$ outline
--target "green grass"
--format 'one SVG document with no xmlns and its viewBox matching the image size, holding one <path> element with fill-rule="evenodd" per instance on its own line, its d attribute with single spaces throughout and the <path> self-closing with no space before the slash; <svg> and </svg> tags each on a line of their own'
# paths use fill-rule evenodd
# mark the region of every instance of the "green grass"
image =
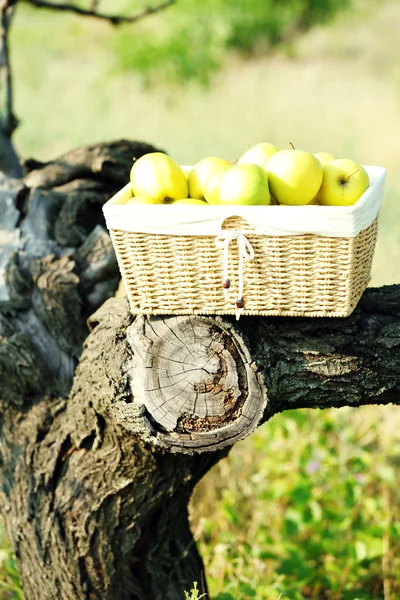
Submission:
<svg viewBox="0 0 400 600">
<path fill-rule="evenodd" d="M 299 410 L 276 416 L 247 440 L 235 446 L 227 460 L 220 463 L 197 487 L 192 502 L 192 526 L 197 535 L 201 552 L 205 558 L 212 599 L 217 600 L 251 599 L 273 600 L 279 597 L 295 600 L 311 599 L 348 600 L 394 600 L 400 596 L 400 495 L 397 484 L 399 476 L 400 436 L 387 431 L 387 420 L 392 409 L 382 410 L 367 408 L 321 411 Z"/>
<path fill-rule="evenodd" d="M 23 594 L 21 588 L 19 573 L 17 568 L 16 563 L 7 541 L 4 530 L 0 522 L 0 600 L 23 600 Z"/>
<path fill-rule="evenodd" d="M 200 599 L 205 597 L 207 595 L 205 594 L 201 594 L 198 588 L 197 583 L 198 582 L 194 582 L 193 589 L 189 592 L 185 591 L 185 600 L 200 600 Z"/>
</svg>

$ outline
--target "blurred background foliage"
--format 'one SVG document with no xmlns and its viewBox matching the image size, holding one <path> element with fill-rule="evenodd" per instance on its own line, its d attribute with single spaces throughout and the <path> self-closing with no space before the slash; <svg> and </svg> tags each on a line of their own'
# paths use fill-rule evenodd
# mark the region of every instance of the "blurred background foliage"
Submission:
<svg viewBox="0 0 400 600">
<path fill-rule="evenodd" d="M 270 0 L 207 0 L 182 0 L 163 15 L 162 31 L 154 19 L 143 21 L 135 31 L 134 40 L 132 44 L 132 27 L 128 25 L 118 31 L 114 39 L 114 44 L 120 66 L 127 70 L 134 70 L 142 75 L 147 83 L 184 83 L 192 80 L 203 85 L 210 83 L 210 78 L 223 64 L 227 55 L 231 51 L 239 52 L 247 58 L 268 50 L 283 42 L 287 42 L 314 25 L 328 20 L 339 10 L 347 6 L 350 0 L 282 0 L 278 2 Z"/>
<path fill-rule="evenodd" d="M 77 146 L 120 138 L 142 140 L 163 148 L 181 164 L 192 164 L 208 154 L 237 159 L 249 146 L 266 140 L 286 149 L 289 143 L 312 152 L 326 151 L 364 163 L 386 166 L 388 174 L 371 284 L 378 285 L 400 282 L 400 44 L 400 6 L 398 0 L 201 0 L 177 0 L 176 5 L 135 25 L 113 28 L 106 23 L 19 5 L 11 34 L 11 52 L 15 83 L 16 111 L 22 122 L 14 137 L 20 156 L 49 160 Z M 400 473 L 400 407 L 366 407 L 325 411 L 297 411 L 276 416 L 246 440 L 235 446 L 229 457 L 214 468 L 197 487 L 192 504 L 192 526 L 203 554 L 214 600 L 397 600 L 400 596 L 400 525 L 398 481 Z M 22 597 L 15 562 L 0 529 L 0 600 Z M 101 0 L 98 7 L 108 12 L 140 10 L 144 5 L 138 0 Z"/>
</svg>

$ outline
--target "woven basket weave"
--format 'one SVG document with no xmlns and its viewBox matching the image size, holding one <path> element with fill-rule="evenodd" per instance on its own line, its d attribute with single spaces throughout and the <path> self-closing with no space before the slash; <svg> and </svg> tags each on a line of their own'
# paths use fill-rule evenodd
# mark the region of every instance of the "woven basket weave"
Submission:
<svg viewBox="0 0 400 600">
<path fill-rule="evenodd" d="M 271 236 L 255 234 L 252 226 L 239 217 L 231 217 L 224 222 L 224 228 L 242 230 L 254 250 L 255 259 L 244 262 L 243 283 L 244 306 L 242 315 L 320 316 L 343 317 L 350 315 L 369 282 L 377 232 L 377 219 L 368 227 L 352 238 L 330 237 L 315 235 Z M 225 299 L 222 283 L 223 249 L 216 247 L 214 236 L 185 236 L 139 233 L 110 229 L 111 235 L 130 305 L 133 314 L 235 314 L 237 310 L 235 304 L 238 286 L 238 261 L 237 242 L 231 242 L 229 256 L 230 300 Z"/>
</svg>

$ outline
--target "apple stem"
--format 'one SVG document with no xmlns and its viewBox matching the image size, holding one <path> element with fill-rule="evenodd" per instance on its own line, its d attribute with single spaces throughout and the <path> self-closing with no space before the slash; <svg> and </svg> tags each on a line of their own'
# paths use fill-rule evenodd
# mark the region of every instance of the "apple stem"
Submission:
<svg viewBox="0 0 400 600">
<path fill-rule="evenodd" d="M 295 150 L 295 147 L 293 143 L 289 141 L 289 143 L 293 150 Z"/>
<path fill-rule="evenodd" d="M 343 183 L 347 182 L 351 177 L 359 171 L 360 171 L 360 168 L 357 169 L 347 177 L 344 179 Z"/>
</svg>

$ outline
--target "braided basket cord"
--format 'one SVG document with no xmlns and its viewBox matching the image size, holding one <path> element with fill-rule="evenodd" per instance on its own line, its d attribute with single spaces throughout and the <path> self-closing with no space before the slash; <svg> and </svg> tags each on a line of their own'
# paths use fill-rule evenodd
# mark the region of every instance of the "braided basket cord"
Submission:
<svg viewBox="0 0 400 600">
<path fill-rule="evenodd" d="M 241 229 L 253 248 L 255 256 L 253 260 L 244 262 L 243 315 L 254 315 L 344 317 L 351 314 L 369 282 L 377 232 L 377 219 L 366 229 L 353 238 L 326 237 L 317 235 L 275 236 L 257 235 L 248 223 L 239 217 L 231 217 L 224 222 L 224 228 Z M 235 301 L 238 288 L 238 259 L 237 242 L 233 241 L 229 249 L 230 298 L 226 301 L 222 286 L 223 250 L 216 247 L 214 236 L 181 236 L 135 233 L 112 229 L 111 234 L 132 314 L 212 314 L 227 315 L 236 313 Z"/>
</svg>

